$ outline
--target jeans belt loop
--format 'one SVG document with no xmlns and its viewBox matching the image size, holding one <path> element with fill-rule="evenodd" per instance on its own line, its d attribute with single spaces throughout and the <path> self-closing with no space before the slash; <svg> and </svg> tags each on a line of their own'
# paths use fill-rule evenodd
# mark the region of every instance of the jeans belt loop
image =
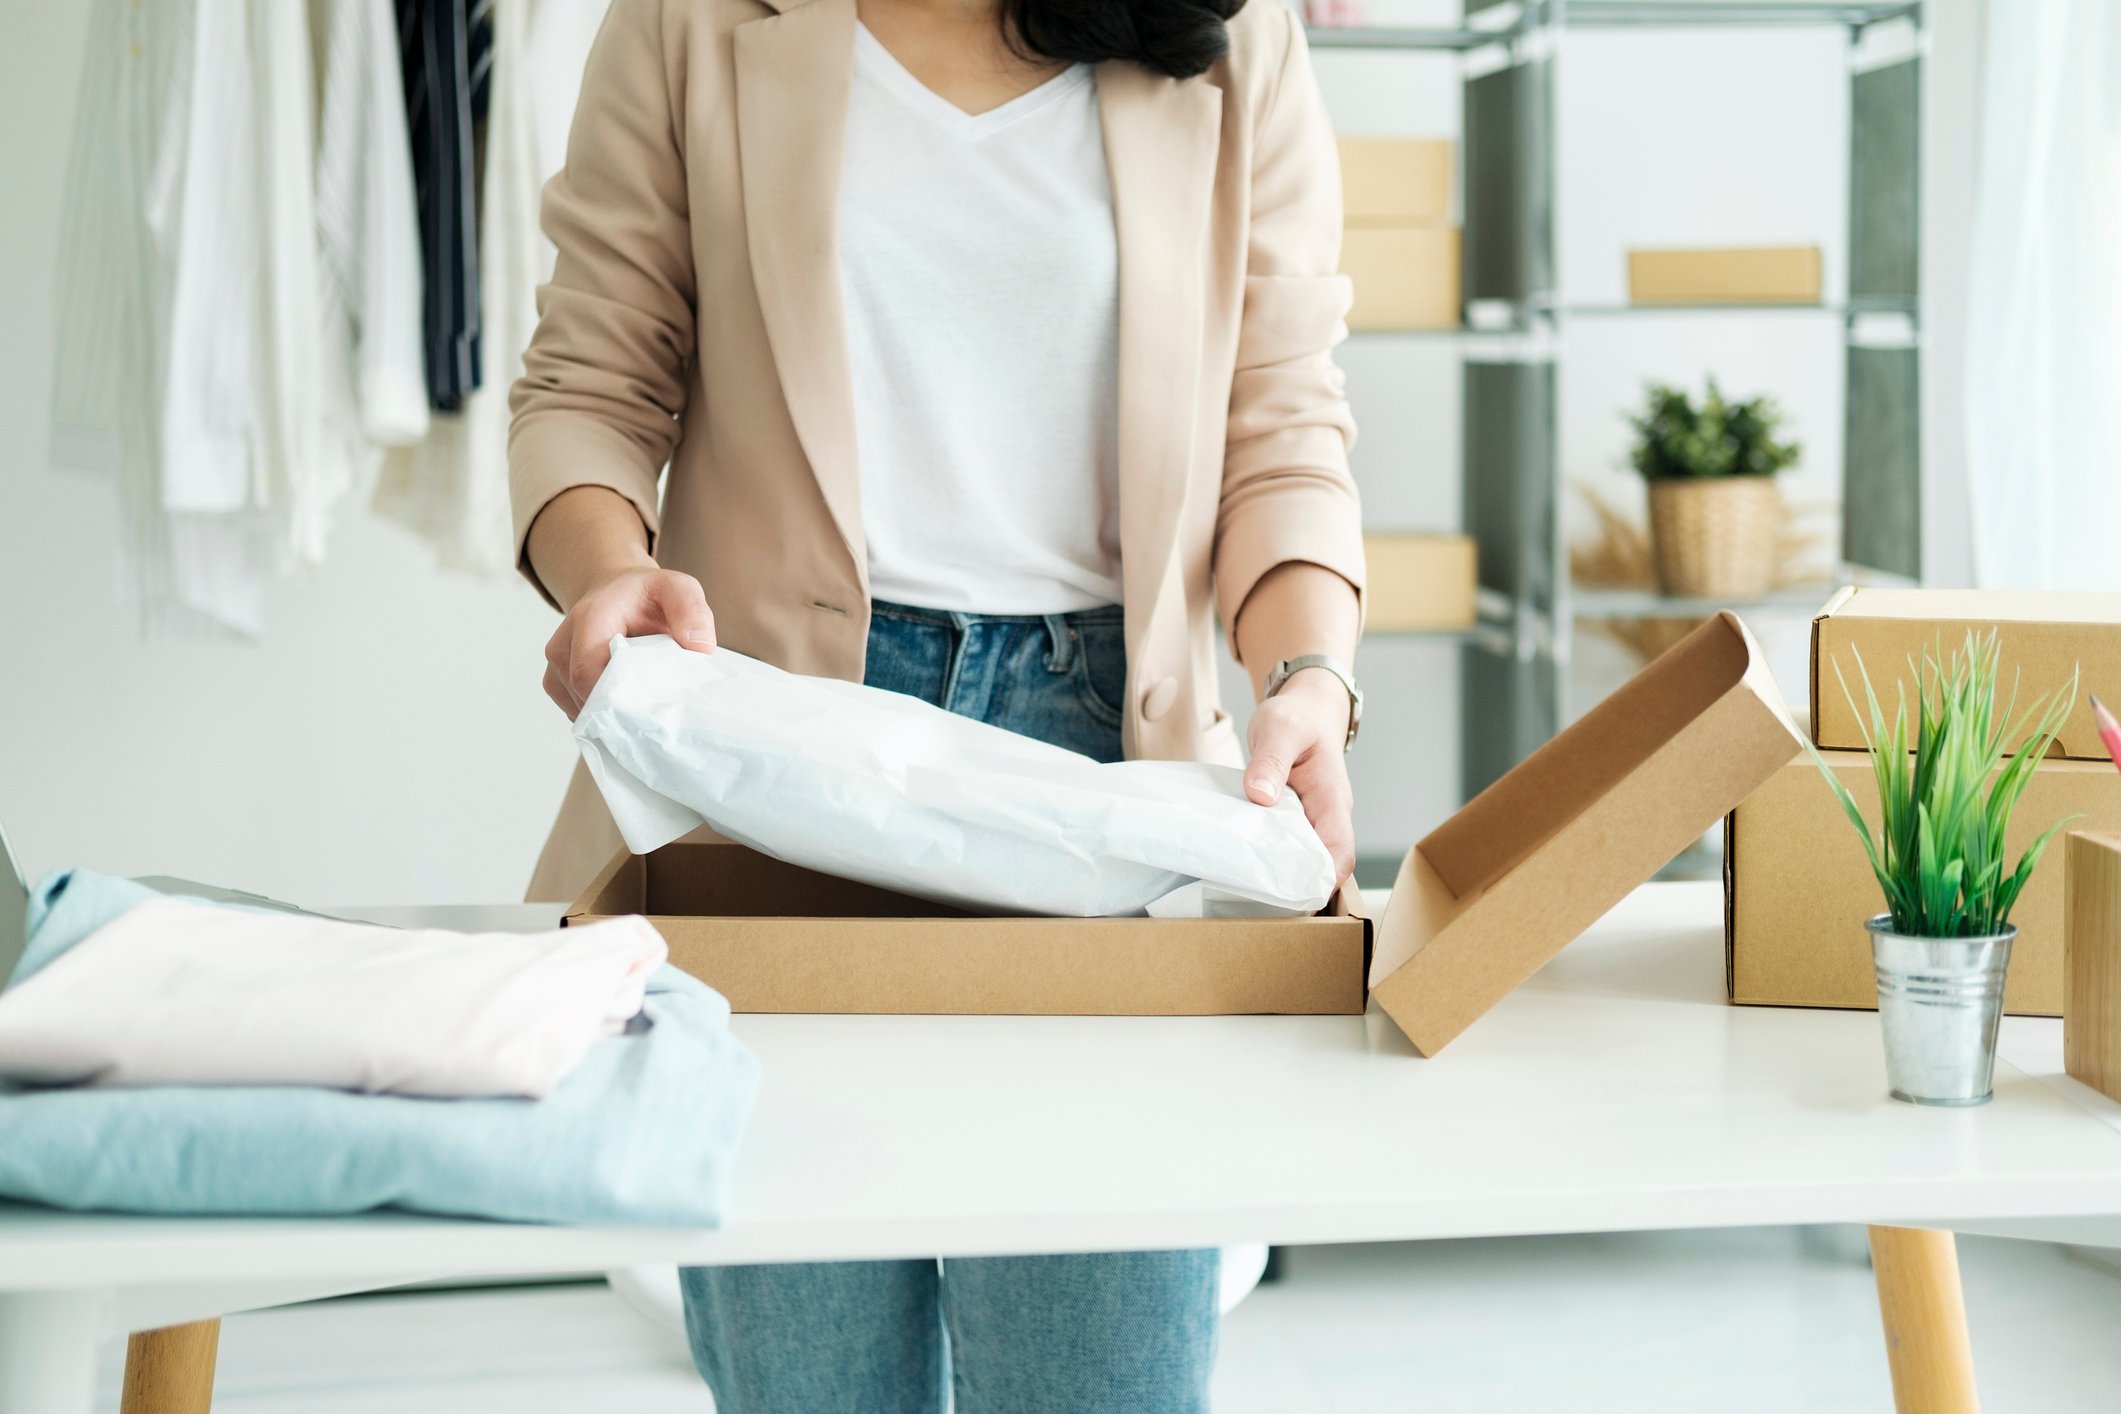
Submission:
<svg viewBox="0 0 2121 1414">
<path fill-rule="evenodd" d="M 1073 668 L 1076 642 L 1076 632 L 1064 614 L 1048 614 L 1042 616 L 1048 633 L 1050 649 L 1046 664 L 1049 672 L 1056 674 L 1066 673 Z"/>
</svg>

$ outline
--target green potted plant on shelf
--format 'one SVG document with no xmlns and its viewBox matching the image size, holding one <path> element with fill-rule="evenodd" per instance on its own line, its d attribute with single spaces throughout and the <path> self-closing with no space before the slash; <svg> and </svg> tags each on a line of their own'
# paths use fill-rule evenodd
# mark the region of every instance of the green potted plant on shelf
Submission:
<svg viewBox="0 0 2121 1414">
<path fill-rule="evenodd" d="M 1778 438 L 1783 418 L 1767 397 L 1729 403 L 1712 377 L 1698 406 L 1687 392 L 1659 383 L 1648 386 L 1645 411 L 1628 419 L 1637 434 L 1631 462 L 1647 483 L 1654 559 L 1661 591 L 1677 597 L 1732 600 L 1760 597 L 1772 586 L 1784 514 L 1774 478 L 1797 461 L 1799 445 Z"/>
<path fill-rule="evenodd" d="M 2010 864 L 2005 843 L 2015 808 L 2074 702 L 2077 680 L 2019 713 L 1997 703 L 1999 640 L 1994 630 L 1968 639 L 1946 662 L 1928 649 L 1910 668 L 1914 680 L 1913 726 L 1904 682 L 1890 717 L 1882 708 L 1859 656 L 1856 662 L 1866 701 L 1858 705 L 1838 662 L 1834 667 L 1861 726 L 1878 798 L 1877 816 L 1868 818 L 1850 789 L 1813 748 L 1812 756 L 1860 837 L 1887 908 L 1865 924 L 1871 938 L 1890 1092 L 1894 1098 L 1918 1104 L 1976 1105 L 1990 1098 L 1996 1036 L 2015 927 L 2009 917 L 2048 843 L 2066 821 L 2049 823 Z"/>
</svg>

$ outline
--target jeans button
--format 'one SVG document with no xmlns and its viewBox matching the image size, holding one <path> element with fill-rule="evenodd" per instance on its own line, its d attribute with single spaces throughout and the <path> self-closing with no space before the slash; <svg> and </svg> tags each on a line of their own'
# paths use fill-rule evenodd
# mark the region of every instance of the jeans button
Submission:
<svg viewBox="0 0 2121 1414">
<path fill-rule="evenodd" d="M 1155 682 L 1143 695 L 1141 706 L 1142 715 L 1148 720 L 1153 721 L 1160 719 L 1170 710 L 1178 694 L 1178 683 L 1174 677 L 1164 677 Z"/>
</svg>

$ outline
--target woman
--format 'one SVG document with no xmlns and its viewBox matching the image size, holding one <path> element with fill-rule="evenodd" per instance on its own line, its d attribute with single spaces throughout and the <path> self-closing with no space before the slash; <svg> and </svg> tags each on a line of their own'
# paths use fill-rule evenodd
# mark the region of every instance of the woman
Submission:
<svg viewBox="0 0 2121 1414">
<path fill-rule="evenodd" d="M 1335 154 L 1297 25 L 1282 6 L 1230 0 L 616 0 L 589 64 L 565 169 L 546 191 L 543 219 L 559 255 L 515 399 L 511 481 L 524 570 L 566 616 L 547 649 L 546 692 L 572 716 L 604 667 L 611 635 L 665 632 L 703 652 L 721 643 L 797 672 L 868 681 L 1100 757 L 1242 759 L 1215 683 L 1218 620 L 1255 683 L 1246 790 L 1263 804 L 1292 788 L 1346 876 L 1353 862 L 1347 775 L 1362 562 L 1356 493 L 1344 459 L 1352 429 L 1330 353 L 1346 309 Z M 723 1411 L 939 1410 L 951 1385 L 959 1412 L 1204 1409 L 1216 1335 L 1214 1252 L 705 1269 L 685 1276 L 693 1352 Z M 568 898 L 620 845 L 587 776 L 578 770 L 531 887 L 533 897 Z"/>
</svg>

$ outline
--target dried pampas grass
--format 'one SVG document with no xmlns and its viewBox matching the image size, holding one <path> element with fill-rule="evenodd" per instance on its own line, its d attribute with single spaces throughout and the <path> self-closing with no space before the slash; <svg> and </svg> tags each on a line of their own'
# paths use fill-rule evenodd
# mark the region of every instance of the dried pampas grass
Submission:
<svg viewBox="0 0 2121 1414">
<path fill-rule="evenodd" d="M 1589 486 L 1579 483 L 1575 488 L 1594 517 L 1596 534 L 1570 546 L 1570 566 L 1574 583 L 1585 588 L 1655 590 L 1657 581 L 1648 529 Z M 1798 507 L 1785 501 L 1777 545 L 1774 587 L 1780 589 L 1832 584 L 1831 532 L 1820 523 L 1829 522 L 1839 508 L 1831 503 Z M 1585 619 L 1586 628 L 1616 641 L 1645 663 L 1663 654 L 1702 621 L 1691 617 Z"/>
</svg>

